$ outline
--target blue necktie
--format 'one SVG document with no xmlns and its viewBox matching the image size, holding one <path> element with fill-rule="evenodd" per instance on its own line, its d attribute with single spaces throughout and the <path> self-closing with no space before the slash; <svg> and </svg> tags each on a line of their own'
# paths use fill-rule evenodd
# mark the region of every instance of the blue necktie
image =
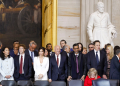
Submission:
<svg viewBox="0 0 120 86">
<path fill-rule="evenodd" d="M 99 63 L 98 52 L 96 52 L 96 54 L 97 66 Z"/>
<path fill-rule="evenodd" d="M 31 52 L 31 57 L 33 62 L 33 52 Z"/>
</svg>

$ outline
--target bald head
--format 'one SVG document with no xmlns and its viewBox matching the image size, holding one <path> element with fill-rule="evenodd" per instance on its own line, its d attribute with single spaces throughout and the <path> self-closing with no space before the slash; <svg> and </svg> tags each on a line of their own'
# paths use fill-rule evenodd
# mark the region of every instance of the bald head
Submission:
<svg viewBox="0 0 120 86">
<path fill-rule="evenodd" d="M 60 53 L 60 46 L 58 45 L 56 45 L 54 49 L 56 55 L 59 55 Z"/>
</svg>

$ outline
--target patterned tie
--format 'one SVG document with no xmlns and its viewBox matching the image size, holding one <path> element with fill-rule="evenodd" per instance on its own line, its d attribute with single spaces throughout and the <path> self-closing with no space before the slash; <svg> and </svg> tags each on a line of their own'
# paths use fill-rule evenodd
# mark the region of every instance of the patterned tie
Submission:
<svg viewBox="0 0 120 86">
<path fill-rule="evenodd" d="M 20 66 L 19 73 L 22 74 L 22 70 L 23 60 L 22 54 L 21 57 Z"/>
<path fill-rule="evenodd" d="M 59 67 L 59 59 L 57 55 L 57 64 Z"/>
<path fill-rule="evenodd" d="M 76 54 L 76 68 L 77 66 L 76 70 L 77 68 L 77 73 L 79 73 L 78 62 L 78 56 Z"/>
<path fill-rule="evenodd" d="M 31 52 L 31 53 L 32 63 L 33 61 L 33 52 Z"/>
<path fill-rule="evenodd" d="M 99 64 L 98 53 L 97 51 L 96 54 L 97 66 Z"/>
</svg>

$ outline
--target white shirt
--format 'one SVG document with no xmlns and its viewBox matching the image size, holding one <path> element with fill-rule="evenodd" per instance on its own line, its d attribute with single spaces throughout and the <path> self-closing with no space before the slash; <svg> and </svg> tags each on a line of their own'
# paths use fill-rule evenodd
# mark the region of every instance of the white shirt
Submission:
<svg viewBox="0 0 120 86">
<path fill-rule="evenodd" d="M 78 54 L 80 53 L 74 55 L 78 57 L 80 55 Z"/>
<path fill-rule="evenodd" d="M 5 58 L 3 61 L 0 57 L 0 70 L 1 76 L 0 76 L 2 80 L 14 80 L 13 76 L 14 70 L 14 61 L 13 57 L 7 58 L 9 57 Z M 7 75 L 11 75 L 12 76 L 8 79 L 4 77 Z"/>
<path fill-rule="evenodd" d="M 60 53 L 58 57 L 59 61 L 58 68 L 60 65 L 61 59 L 61 55 Z M 56 62 L 57 60 L 57 55 L 55 54 Z"/>
<path fill-rule="evenodd" d="M 100 51 L 97 51 L 94 49 L 95 56 L 96 58 L 96 52 L 97 52 L 99 61 L 100 61 Z"/>
<path fill-rule="evenodd" d="M 118 56 L 116 55 L 118 59 L 119 60 L 120 60 Z"/>
<path fill-rule="evenodd" d="M 40 63 L 40 61 L 39 57 L 35 57 L 34 59 L 34 63 L 33 66 L 34 64 L 33 68 L 34 66 L 35 76 L 35 80 L 48 80 L 48 78 L 47 74 L 49 67 L 49 58 L 48 57 L 44 57 L 43 59 L 43 63 Z M 38 75 L 41 74 L 43 75 L 43 78 L 42 79 L 38 79 Z"/>
<path fill-rule="evenodd" d="M 51 50 L 50 55 L 51 57 L 52 52 Z"/>
<path fill-rule="evenodd" d="M 23 61 L 22 68 L 22 74 L 24 74 L 24 69 L 23 71 L 24 64 L 25 54 L 22 54 Z M 19 64 L 20 66 L 21 59 L 21 55 L 20 53 L 19 60 Z"/>
</svg>

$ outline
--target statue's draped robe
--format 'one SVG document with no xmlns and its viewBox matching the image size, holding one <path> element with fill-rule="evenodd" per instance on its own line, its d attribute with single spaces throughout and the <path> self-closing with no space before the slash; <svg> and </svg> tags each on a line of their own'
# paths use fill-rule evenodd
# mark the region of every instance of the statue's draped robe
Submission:
<svg viewBox="0 0 120 86">
<path fill-rule="evenodd" d="M 115 27 L 111 24 L 109 16 L 109 14 L 105 12 L 101 15 L 97 10 L 96 12 L 92 13 L 89 20 L 87 28 L 87 31 L 90 39 L 91 37 L 93 40 L 91 41 L 99 40 L 101 43 L 101 48 L 102 48 L 106 45 L 104 44 L 110 43 L 113 47 L 114 45 L 111 37 L 112 35 L 111 34 L 112 30 L 115 30 Z"/>
</svg>

